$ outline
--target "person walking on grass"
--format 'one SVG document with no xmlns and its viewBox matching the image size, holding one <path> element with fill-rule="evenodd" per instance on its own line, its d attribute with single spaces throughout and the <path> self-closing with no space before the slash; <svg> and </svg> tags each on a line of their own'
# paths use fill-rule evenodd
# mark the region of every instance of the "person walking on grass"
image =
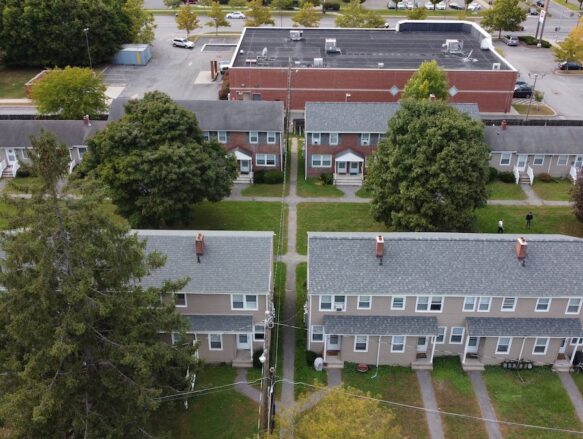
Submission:
<svg viewBox="0 0 583 439">
<path fill-rule="evenodd" d="M 533 219 L 533 215 L 531 211 L 529 211 L 525 218 L 526 220 L 526 228 L 529 229 L 531 228 L 531 223 Z"/>
<path fill-rule="evenodd" d="M 504 233 L 504 224 L 503 219 L 502 219 L 498 221 L 498 228 L 497 233 Z"/>
</svg>

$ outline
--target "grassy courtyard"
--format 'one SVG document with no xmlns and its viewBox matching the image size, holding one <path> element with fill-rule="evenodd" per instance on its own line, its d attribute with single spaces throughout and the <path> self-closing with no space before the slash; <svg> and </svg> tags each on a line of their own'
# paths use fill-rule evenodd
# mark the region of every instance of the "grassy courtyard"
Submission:
<svg viewBox="0 0 583 439">
<path fill-rule="evenodd" d="M 488 367 L 484 375 L 484 379 L 499 420 L 509 421 L 527 424 L 574 430 L 581 430 L 582 426 L 578 420 L 571 402 L 556 373 L 552 372 L 550 368 L 540 367 L 519 372 L 498 367 Z M 566 433 L 553 432 L 526 428 L 501 425 L 502 432 L 505 437 L 511 439 L 529 439 L 533 438 L 548 439 L 566 438 Z"/>
<path fill-rule="evenodd" d="M 281 197 L 282 195 L 286 196 L 289 195 L 290 191 L 289 185 L 290 177 L 291 162 L 288 148 L 286 163 L 285 162 L 286 169 L 285 167 L 286 180 L 285 193 L 283 190 L 283 184 L 253 184 L 244 189 L 241 193 L 241 195 L 251 197 Z"/>
<path fill-rule="evenodd" d="M 318 178 L 311 177 L 305 180 L 305 167 L 303 149 L 303 139 L 298 139 L 298 162 L 297 185 L 297 195 L 301 197 L 340 197 L 344 196 L 344 193 L 333 185 L 323 185 Z"/>
<path fill-rule="evenodd" d="M 544 182 L 535 179 L 532 188 L 542 200 L 563 201 L 570 201 L 570 191 L 574 186 L 571 180 L 565 179 L 558 180 L 550 182 Z"/>
<path fill-rule="evenodd" d="M 20 68 L 6 67 L 0 65 L 0 99 L 14 99 L 25 98 L 24 84 L 34 77 L 39 71 L 39 69 L 33 68 Z"/>
<path fill-rule="evenodd" d="M 33 190 L 38 189 L 41 185 L 41 180 L 37 177 L 16 177 L 16 178 L 8 180 L 5 190 L 5 192 L 10 193 L 32 193 Z"/>
<path fill-rule="evenodd" d="M 449 412 L 481 417 L 480 410 L 474 394 L 473 387 L 467 374 L 462 370 L 459 357 L 435 357 L 432 375 L 434 388 L 438 405 L 441 410 Z M 488 439 L 484 422 L 465 418 L 443 415 L 442 419 L 446 438 Z"/>
<path fill-rule="evenodd" d="M 521 186 L 513 183 L 506 183 L 499 181 L 495 181 L 488 184 L 487 188 L 489 196 L 488 198 L 492 200 L 523 200 L 527 198 L 526 195 L 522 189 Z"/>
<path fill-rule="evenodd" d="M 422 407 L 423 404 L 418 383 L 415 372 L 409 368 L 399 367 L 379 366 L 377 378 L 372 378 L 377 371 L 374 367 L 366 373 L 357 372 L 354 364 L 346 363 L 342 373 L 342 382 L 347 386 L 368 392 L 373 396 L 400 403 Z M 429 437 L 424 413 L 415 409 L 393 406 L 386 404 L 387 410 L 391 410 L 395 416 L 395 422 L 399 425 L 404 436 L 411 439 L 420 439 Z"/>
</svg>

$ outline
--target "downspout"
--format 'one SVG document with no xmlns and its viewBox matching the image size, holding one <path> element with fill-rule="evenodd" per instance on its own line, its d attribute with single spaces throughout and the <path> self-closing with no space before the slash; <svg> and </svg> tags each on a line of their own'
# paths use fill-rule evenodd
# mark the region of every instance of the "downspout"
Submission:
<svg viewBox="0 0 583 439">
<path fill-rule="evenodd" d="M 579 338 L 577 338 L 577 342 L 576 343 L 571 357 L 570 364 L 573 365 L 574 361 L 575 355 L 579 346 Z"/>
<path fill-rule="evenodd" d="M 548 173 L 550 174 L 550 168 L 552 164 L 554 156 L 555 155 L 551 155 L 549 156 L 550 158 L 548 167 L 547 172 Z"/>
<path fill-rule="evenodd" d="M 523 351 L 527 337 L 524 337 L 523 340 L 521 348 L 518 359 L 518 361 L 519 363 L 522 359 Z"/>
<path fill-rule="evenodd" d="M 379 336 L 377 351 L 376 364 L 376 369 L 375 374 L 370 378 L 372 379 L 376 378 L 378 374 L 379 361 L 380 355 L 380 348 L 381 344 L 382 336 Z"/>
</svg>

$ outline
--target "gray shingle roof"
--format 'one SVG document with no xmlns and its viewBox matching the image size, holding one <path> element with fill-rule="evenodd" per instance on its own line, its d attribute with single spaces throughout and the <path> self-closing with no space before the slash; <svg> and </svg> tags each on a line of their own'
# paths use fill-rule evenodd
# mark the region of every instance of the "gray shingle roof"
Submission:
<svg viewBox="0 0 583 439">
<path fill-rule="evenodd" d="M 375 233 L 309 233 L 308 280 L 308 294 L 363 294 L 388 295 L 392 294 L 429 295 L 433 294 L 446 295 L 528 296 L 532 297 L 551 296 L 583 296 L 583 283 L 581 279 L 581 262 L 583 258 L 583 240 L 561 235 L 526 235 L 528 243 L 528 256 L 524 267 L 519 264 L 515 255 L 514 243 L 518 235 L 425 233 L 383 233 L 385 241 L 385 255 L 381 266 L 375 255 Z"/>
<path fill-rule="evenodd" d="M 492 151 L 515 151 L 519 153 L 581 154 L 583 154 L 583 127 L 577 126 L 508 126 L 506 130 L 501 130 L 500 126 L 488 126 L 485 130 L 485 134 L 486 142 Z"/>
<path fill-rule="evenodd" d="M 433 317 L 401 316 L 348 316 L 324 315 L 324 321 L 325 333 L 337 335 L 438 335 L 437 319 Z"/>
<path fill-rule="evenodd" d="M 377 133 L 386 133 L 388 128 L 388 120 L 393 117 L 401 105 L 397 103 L 357 103 L 331 102 L 327 103 L 321 102 L 307 102 L 305 106 L 305 132 L 334 132 L 347 133 L 351 132 L 358 133 L 366 132 Z M 479 112 L 477 104 L 451 104 L 457 109 L 476 119 L 480 119 Z"/>
<path fill-rule="evenodd" d="M 273 246 L 273 232 L 210 231 L 135 230 L 139 237 L 147 240 L 146 252 L 157 251 L 167 256 L 166 264 L 141 281 L 142 286 L 160 286 L 165 280 L 174 280 L 190 277 L 189 281 L 182 291 L 193 293 L 235 293 L 268 294 L 272 286 Z M 205 250 L 198 264 L 195 252 L 195 235 L 200 232 L 204 234 Z"/>
<path fill-rule="evenodd" d="M 253 326 L 253 316 L 233 315 L 187 315 L 186 317 L 190 324 L 189 331 L 196 332 L 252 332 Z"/>
<path fill-rule="evenodd" d="M 233 131 L 272 131 L 283 132 L 284 116 L 283 103 L 275 101 L 229 101 L 221 100 L 215 101 L 193 100 L 175 100 L 177 104 L 195 113 L 200 127 L 203 131 L 214 131 L 218 130 Z M 114 121 L 120 119 L 125 113 L 124 105 L 130 100 L 126 98 L 118 98 L 113 101 L 109 111 L 108 121 Z"/>
<path fill-rule="evenodd" d="M 39 135 L 42 129 L 53 134 L 61 142 L 68 146 L 81 145 L 86 145 L 86 139 L 106 127 L 107 122 L 103 121 L 91 121 L 91 126 L 86 126 L 82 120 L 2 120 L 0 123 L 0 147 L 4 148 L 25 147 L 30 147 L 30 137 Z"/>
<path fill-rule="evenodd" d="M 484 337 L 512 336 L 523 337 L 529 337 L 533 336 L 544 337 L 581 337 L 583 333 L 580 320 L 576 318 L 480 318 L 468 317 L 466 320 L 469 336 Z"/>
</svg>

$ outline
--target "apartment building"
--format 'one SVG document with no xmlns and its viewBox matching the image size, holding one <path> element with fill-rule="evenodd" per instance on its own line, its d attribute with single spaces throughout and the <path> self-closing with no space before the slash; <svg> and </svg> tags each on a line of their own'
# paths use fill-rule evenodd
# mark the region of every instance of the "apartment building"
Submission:
<svg viewBox="0 0 583 439">
<path fill-rule="evenodd" d="M 146 240 L 146 252 L 160 252 L 167 257 L 166 264 L 141 281 L 144 287 L 159 286 L 169 280 L 188 279 L 186 286 L 174 296 L 176 308 L 188 319 L 189 325 L 187 333 L 190 340 L 198 342 L 198 356 L 208 363 L 229 363 L 236 367 L 251 367 L 253 351 L 264 349 L 265 332 L 271 329 L 266 324 L 266 311 L 272 311 L 273 271 L 273 232 L 153 230 L 135 230 L 138 237 Z M 175 342 L 175 334 L 165 334 L 167 342 Z"/>
<path fill-rule="evenodd" d="M 431 369 L 435 356 L 458 355 L 465 370 L 478 370 L 510 360 L 523 360 L 535 365 L 550 364 L 557 370 L 568 370 L 575 352 L 583 346 L 581 307 L 583 303 L 583 285 L 580 281 L 580 262 L 583 257 L 583 240 L 561 235 L 528 235 L 528 239 L 510 235 L 423 233 L 309 233 L 307 323 L 309 330 L 307 349 L 321 354 L 327 367 L 343 367 L 344 362 L 409 366 L 416 369 Z"/>
</svg>

